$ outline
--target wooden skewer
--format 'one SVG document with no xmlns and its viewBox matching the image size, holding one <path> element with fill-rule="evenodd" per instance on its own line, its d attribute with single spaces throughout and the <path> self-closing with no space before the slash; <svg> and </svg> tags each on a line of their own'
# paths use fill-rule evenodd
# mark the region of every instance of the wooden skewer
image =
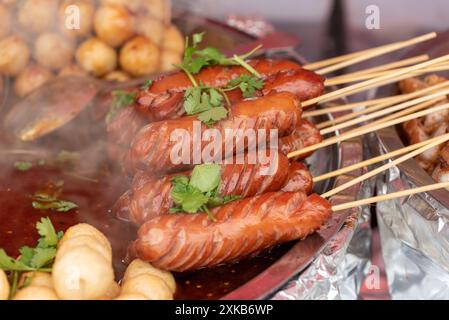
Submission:
<svg viewBox="0 0 449 320">
<path fill-rule="evenodd" d="M 383 65 L 354 72 L 340 76 L 334 77 L 326 80 L 324 84 L 327 86 L 337 85 L 343 83 L 352 82 L 352 79 L 360 76 L 369 75 L 375 74 L 379 72 L 398 68 L 414 64 L 428 60 L 429 56 L 425 54 L 407 59 L 405 59 Z"/>
<path fill-rule="evenodd" d="M 321 195 L 323 198 L 327 198 L 339 193 L 361 182 L 370 178 L 399 164 L 413 158 L 422 153 L 443 143 L 449 141 L 449 133 L 441 136 L 437 140 L 430 143 L 401 157 L 394 160 L 370 171 L 363 175 L 355 178 Z"/>
<path fill-rule="evenodd" d="M 445 96 L 449 93 L 449 89 L 445 89 L 432 94 L 415 99 L 396 105 L 392 107 L 381 110 L 367 114 L 355 119 L 332 126 L 321 130 L 320 133 L 323 135 L 339 130 L 356 125 L 357 124 L 386 115 L 394 113 L 410 107 L 416 104 L 418 104 L 432 100 L 438 97 Z M 424 106 L 427 107 L 434 104 L 436 102 L 433 102 Z M 422 105 L 420 108 L 424 108 Z"/>
<path fill-rule="evenodd" d="M 368 74 L 363 74 L 358 76 L 354 76 L 350 78 L 338 79 L 332 79 L 326 80 L 325 85 L 328 86 L 333 86 L 338 85 L 370 79 L 386 75 L 399 70 L 402 70 L 403 68 L 395 69 L 385 71 L 381 71 Z M 416 71 L 411 72 L 409 76 L 418 76 L 427 73 L 434 72 L 445 71 L 449 69 L 449 64 L 445 63 L 443 64 L 438 64 L 437 66 L 426 68 Z"/>
<path fill-rule="evenodd" d="M 304 111 L 302 115 L 304 118 L 309 117 L 317 116 L 330 113 L 345 111 L 350 110 L 361 107 L 366 107 L 374 105 L 391 100 L 393 100 L 398 97 L 403 95 L 394 95 L 396 96 L 391 96 L 383 98 L 369 100 L 352 103 L 330 107 L 322 109 L 308 111 Z"/>
<path fill-rule="evenodd" d="M 393 114 L 386 117 L 370 123 L 369 126 L 378 124 L 394 119 L 425 109 L 439 102 L 441 102 L 448 99 L 445 97 L 439 97 L 426 102 L 422 103 L 402 111 Z M 355 131 L 359 129 L 357 128 L 350 131 Z"/>
<path fill-rule="evenodd" d="M 393 80 L 395 82 L 402 77 L 407 77 L 410 72 L 425 68 L 445 61 L 449 61 L 449 54 L 441 57 L 417 64 L 413 66 L 401 69 L 401 70 L 393 72 L 383 76 L 371 79 L 340 89 L 306 101 L 302 103 L 302 106 L 307 106 L 312 105 L 316 103 L 320 103 L 330 101 L 338 98 L 344 96 L 358 92 L 361 90 L 365 90 L 372 85 L 378 86 L 385 81 L 385 83 L 389 83 Z"/>
<path fill-rule="evenodd" d="M 368 125 L 360 128 L 352 132 L 348 132 L 341 135 L 332 137 L 325 140 L 320 143 L 298 150 L 292 152 L 288 154 L 288 158 L 293 158 L 319 149 L 340 142 L 368 133 L 388 127 L 396 124 L 425 116 L 429 114 L 441 111 L 449 108 L 449 103 L 418 112 L 402 117 L 395 119 L 373 126 Z"/>
<path fill-rule="evenodd" d="M 330 120 L 322 122 L 317 124 L 317 128 L 321 129 L 344 122 L 357 117 L 366 113 L 373 112 L 398 103 L 414 98 L 419 97 L 423 95 L 443 88 L 449 85 L 449 81 L 445 81 L 434 85 L 411 93 L 394 96 L 394 98 L 370 107 L 363 110 L 355 111 L 346 115 Z"/>
<path fill-rule="evenodd" d="M 440 189 L 449 188 L 449 182 L 445 182 L 441 183 L 437 183 L 425 186 L 397 192 L 359 200 L 338 205 L 332 206 L 332 210 L 335 212 L 348 209 L 379 202 L 400 198 L 416 194 L 421 193 L 427 192 Z"/>
<path fill-rule="evenodd" d="M 355 64 L 369 59 L 401 49 L 436 37 L 436 34 L 430 34 L 419 37 L 419 39 L 416 38 L 398 43 L 385 48 L 378 48 L 372 51 L 362 55 L 357 56 L 351 59 L 314 71 L 319 74 L 323 75 Z"/>
<path fill-rule="evenodd" d="M 401 43 L 404 44 L 405 42 L 405 47 L 409 45 L 413 45 L 436 37 L 437 34 L 434 32 L 426 34 L 404 41 L 397 42 L 373 48 L 363 50 L 335 57 L 304 65 L 303 67 L 310 70 L 314 70 L 345 61 L 359 56 L 368 54 L 376 50 L 380 50 L 394 46 Z"/>
<path fill-rule="evenodd" d="M 440 136 L 431 139 L 420 142 L 379 156 L 366 160 L 362 162 L 339 169 L 313 178 L 313 182 L 315 183 L 335 177 L 341 175 L 348 173 L 361 168 L 367 167 L 374 164 L 387 160 L 395 158 L 395 157 L 417 149 L 428 144 L 438 140 L 442 137 Z"/>
</svg>

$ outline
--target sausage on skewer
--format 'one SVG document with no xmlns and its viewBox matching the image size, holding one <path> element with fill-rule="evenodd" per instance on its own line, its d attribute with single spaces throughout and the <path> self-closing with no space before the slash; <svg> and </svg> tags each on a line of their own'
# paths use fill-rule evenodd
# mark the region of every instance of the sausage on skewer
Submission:
<svg viewBox="0 0 449 320">
<path fill-rule="evenodd" d="M 290 163 L 285 155 L 275 151 L 271 151 L 267 158 L 274 156 L 270 163 L 250 163 L 248 154 L 245 155 L 243 161 L 234 158 L 231 164 L 221 164 L 221 181 L 217 192 L 221 197 L 234 195 L 243 198 L 249 197 L 267 192 L 271 192 L 280 190 L 294 192 L 301 191 L 310 194 L 312 187 L 312 176 L 304 164 L 297 162 Z M 174 206 L 171 196 L 172 185 L 171 179 L 176 176 L 190 176 L 191 172 L 177 173 L 160 177 L 152 176 L 140 170 L 134 177 L 131 189 L 124 194 L 117 202 L 112 211 L 119 218 L 123 220 L 130 220 L 139 225 L 152 218 L 162 215 L 169 214 L 169 209 Z M 257 152 L 253 151 L 251 156 L 255 156 Z"/>
<path fill-rule="evenodd" d="M 291 134 L 301 119 L 301 109 L 299 100 L 293 94 L 282 92 L 280 93 L 273 93 L 257 99 L 245 100 L 230 107 L 228 118 L 218 122 L 211 127 L 219 131 L 221 141 L 215 141 L 214 146 L 221 147 L 221 152 L 209 161 L 215 161 L 222 160 L 236 153 L 236 146 L 242 145 L 244 150 L 249 146 L 255 146 L 261 137 L 268 143 L 270 139 L 270 130 L 277 130 L 278 138 Z M 200 155 L 211 142 L 198 141 L 201 137 L 195 138 L 194 126 L 201 126 L 201 133 L 210 128 L 203 123 L 199 122 L 196 116 L 191 116 L 178 119 L 155 122 L 143 127 L 137 134 L 132 143 L 126 159 L 126 166 L 129 171 L 144 170 L 152 170 L 153 174 L 164 172 L 187 170 L 192 167 L 194 156 Z M 183 162 L 176 163 L 171 159 L 181 145 L 186 155 Z M 232 133 L 237 129 L 244 133 L 252 130 L 254 136 L 246 136 L 234 137 Z M 176 141 L 171 141 L 173 133 L 180 133 L 182 128 L 185 135 Z M 226 145 L 233 146 L 233 150 L 227 150 Z"/>
<path fill-rule="evenodd" d="M 138 232 L 138 238 L 130 248 L 130 256 L 134 256 L 151 263 L 158 268 L 174 271 L 185 271 L 214 266 L 222 263 L 234 261 L 261 251 L 275 245 L 294 240 L 303 239 L 320 228 L 328 219 L 331 215 L 331 206 L 328 201 L 315 194 L 309 196 L 301 192 L 273 192 L 232 202 L 211 211 L 217 221 L 213 221 L 205 214 L 177 214 L 161 216 L 150 220 L 141 226 Z"/>
<path fill-rule="evenodd" d="M 324 90 L 323 81 L 321 77 L 306 70 L 298 70 L 278 73 L 269 77 L 265 82 L 264 88 L 255 93 L 255 97 L 267 95 L 272 92 L 289 92 L 297 96 L 300 101 L 304 101 L 318 96 L 322 94 Z M 113 159 L 120 159 L 120 155 L 126 152 L 133 138 L 139 129 L 149 122 L 148 118 L 137 111 L 138 103 L 137 103 L 119 111 L 107 127 L 110 148 Z M 164 106 L 169 109 L 174 110 L 168 118 L 178 118 L 184 115 L 183 102 L 181 98 L 175 105 L 165 102 Z M 227 93 L 231 103 L 236 103 L 243 100 L 240 90 L 236 89 Z M 168 115 L 171 111 L 160 111 Z M 163 106 L 157 109 L 162 110 Z"/>
</svg>

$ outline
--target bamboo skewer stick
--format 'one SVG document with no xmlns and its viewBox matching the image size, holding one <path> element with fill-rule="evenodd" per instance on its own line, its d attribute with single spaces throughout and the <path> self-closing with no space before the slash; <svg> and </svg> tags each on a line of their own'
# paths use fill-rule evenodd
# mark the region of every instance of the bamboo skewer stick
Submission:
<svg viewBox="0 0 449 320">
<path fill-rule="evenodd" d="M 404 41 L 397 42 L 381 46 L 374 48 L 367 49 L 335 57 L 304 65 L 303 67 L 310 70 L 314 70 L 338 63 L 364 55 L 369 54 L 374 51 L 378 50 L 377 51 L 396 46 L 399 44 L 403 44 L 402 48 L 426 41 L 436 37 L 438 35 L 434 32 L 426 34 Z"/>
<path fill-rule="evenodd" d="M 379 110 L 394 105 L 408 99 L 404 97 L 398 96 L 396 98 L 364 109 L 346 114 L 336 118 L 318 123 L 316 126 L 318 129 L 322 129 L 341 123 L 343 123 L 352 119 L 356 118 L 361 115 Z"/>
<path fill-rule="evenodd" d="M 324 84 L 327 86 L 337 85 L 350 82 L 357 81 L 352 79 L 364 80 L 379 74 L 380 72 L 391 71 L 391 70 L 426 61 L 430 58 L 427 54 L 414 57 L 397 61 L 390 63 L 384 64 L 380 66 L 369 68 L 354 72 L 339 76 L 334 77 L 326 80 Z"/>
<path fill-rule="evenodd" d="M 446 97 L 439 97 L 426 102 L 422 103 L 402 111 L 392 114 L 391 115 L 368 124 L 369 126 L 374 125 L 375 125 L 400 117 L 425 109 L 439 102 L 441 102 L 447 99 Z M 357 128 L 350 131 L 356 131 L 357 129 Z"/>
<path fill-rule="evenodd" d="M 332 206 L 332 211 L 336 212 L 339 211 L 370 204 L 400 198 L 413 195 L 415 194 L 427 192 L 440 189 L 449 188 L 449 182 L 444 182 L 442 183 L 437 183 L 421 187 L 401 191 L 369 198 Z"/>
<path fill-rule="evenodd" d="M 438 97 L 444 96 L 449 94 L 449 89 L 445 89 L 432 94 L 415 99 L 396 105 L 392 107 L 381 110 L 364 115 L 358 118 L 335 125 L 321 130 L 320 133 L 323 135 L 342 129 L 353 126 L 360 123 L 399 111 L 417 104 L 420 104 L 425 102 L 432 101 L 430 104 L 428 102 L 423 108 L 434 104 L 433 100 Z"/>
<path fill-rule="evenodd" d="M 421 147 L 438 140 L 442 138 L 439 136 L 431 139 L 427 140 L 414 144 L 405 147 L 373 158 L 336 170 L 313 178 L 313 182 L 315 183 L 335 177 L 341 175 L 348 173 L 361 168 L 387 160 L 392 159 L 408 152 L 413 151 Z"/>
<path fill-rule="evenodd" d="M 411 93 L 394 96 L 394 99 L 391 99 L 366 109 L 350 113 L 337 118 L 322 122 L 316 125 L 318 129 L 322 129 L 332 125 L 338 124 L 351 119 L 355 118 L 368 112 L 373 112 L 395 104 L 414 98 L 422 96 L 429 93 L 443 88 L 449 85 L 449 81 L 445 81 L 434 85 Z"/>
<path fill-rule="evenodd" d="M 403 68 L 395 69 L 384 71 L 382 71 L 366 74 L 340 79 L 335 79 L 333 78 L 325 81 L 325 86 L 332 86 L 344 84 L 359 81 L 370 79 L 386 75 L 399 70 L 402 70 Z M 443 63 L 444 64 L 439 64 L 433 67 L 426 68 L 416 71 L 411 72 L 409 76 L 418 76 L 427 73 L 434 72 L 445 71 L 449 69 L 449 64 Z"/>
<path fill-rule="evenodd" d="M 317 144 L 309 146 L 305 148 L 298 150 L 292 152 L 288 154 L 288 158 L 293 158 L 316 150 L 346 140 L 368 133 L 388 127 L 399 123 L 408 121 L 413 119 L 422 117 L 432 113 L 438 112 L 449 108 L 449 103 L 443 105 L 432 108 L 418 112 L 402 117 L 392 120 L 373 126 L 368 125 L 360 128 L 352 132 L 348 132 L 341 135 L 332 137 L 325 140 Z"/>
<path fill-rule="evenodd" d="M 306 111 L 303 112 L 303 116 L 304 118 L 322 115 L 330 113 L 345 111 L 354 109 L 360 107 L 366 107 L 374 105 L 388 101 L 396 98 L 403 95 L 394 95 L 396 96 L 391 96 L 383 98 L 369 100 L 352 103 L 341 105 L 316 110 Z"/>
<path fill-rule="evenodd" d="M 361 55 L 355 57 L 327 67 L 314 71 L 321 75 L 323 75 L 355 64 L 375 57 L 395 51 L 402 49 L 402 48 L 410 46 L 415 44 L 421 42 L 434 38 L 437 35 L 432 33 L 420 37 L 405 41 L 389 46 L 385 48 L 377 48 L 372 51 L 365 54 Z"/>
<path fill-rule="evenodd" d="M 449 141 L 449 133 L 441 136 L 437 140 L 426 145 L 403 156 L 370 171 L 363 175 L 349 181 L 321 195 L 323 198 L 327 198 L 339 193 L 361 182 L 370 178 L 399 164 L 413 158 L 422 153 L 443 143 Z"/>
<path fill-rule="evenodd" d="M 449 60 L 449 55 L 444 55 L 444 56 L 421 63 L 410 67 L 404 68 L 398 71 L 393 72 L 383 76 L 371 79 L 340 89 L 306 101 L 302 103 L 302 106 L 307 106 L 312 105 L 316 103 L 320 103 L 329 101 L 345 96 L 370 88 L 373 85 L 377 87 L 381 84 L 393 82 L 397 81 L 403 77 L 407 77 L 410 72 L 425 68 L 439 63 L 444 62 Z"/>
</svg>

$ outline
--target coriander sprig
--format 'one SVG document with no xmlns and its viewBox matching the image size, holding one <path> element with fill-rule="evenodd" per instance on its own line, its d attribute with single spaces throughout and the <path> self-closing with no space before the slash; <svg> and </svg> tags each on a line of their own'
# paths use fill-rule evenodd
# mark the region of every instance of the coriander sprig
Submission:
<svg viewBox="0 0 449 320">
<path fill-rule="evenodd" d="M 57 233 L 50 219 L 47 217 L 45 218 L 41 218 L 39 222 L 36 223 L 36 228 L 40 237 L 35 247 L 24 246 L 19 249 L 20 257 L 15 259 L 7 255 L 4 249 L 0 249 L 0 269 L 12 273 L 11 296 L 14 296 L 17 286 L 20 273 L 25 272 L 33 272 L 37 271 L 42 272 L 51 272 L 58 244 L 63 235 L 62 231 L 58 232 Z"/>
<path fill-rule="evenodd" d="M 190 178 L 186 176 L 179 176 L 173 177 L 171 181 L 173 188 L 171 192 L 171 196 L 176 206 L 170 209 L 170 213 L 177 213 L 181 212 L 188 213 L 206 212 L 211 220 L 215 221 L 216 219 L 209 209 L 238 199 L 241 197 L 233 195 L 222 197 L 219 195 L 218 190 L 221 180 L 221 167 L 216 164 L 203 164 L 195 166 L 191 174 Z"/>
<path fill-rule="evenodd" d="M 184 55 L 183 64 L 176 66 L 182 69 L 191 82 L 193 87 L 185 92 L 184 97 L 184 107 L 188 115 L 198 114 L 198 119 L 204 123 L 210 126 L 214 124 L 218 121 L 227 117 L 228 113 L 224 105 L 224 101 L 230 107 L 230 101 L 226 92 L 236 89 L 240 89 L 245 98 L 251 97 L 255 92 L 263 87 L 263 81 L 260 74 L 252 67 L 245 60 L 257 51 L 261 46 L 255 48 L 249 52 L 240 56 L 236 55 L 230 58 L 226 57 L 223 53 L 216 48 L 208 47 L 199 50 L 198 46 L 203 40 L 204 33 L 197 33 L 192 36 L 192 44 L 190 47 L 188 37 L 186 40 L 186 45 Z M 227 87 L 223 89 L 207 87 L 203 84 L 199 84 L 194 76 L 204 67 L 214 65 L 240 65 L 246 69 L 251 74 L 242 75 L 229 83 Z"/>
</svg>

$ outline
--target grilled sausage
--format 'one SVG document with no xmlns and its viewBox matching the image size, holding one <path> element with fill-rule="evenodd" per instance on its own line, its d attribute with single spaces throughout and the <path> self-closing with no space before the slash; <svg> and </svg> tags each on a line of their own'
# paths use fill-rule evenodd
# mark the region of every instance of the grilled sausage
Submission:
<svg viewBox="0 0 449 320">
<path fill-rule="evenodd" d="M 265 138 L 266 142 L 270 141 L 270 130 L 277 130 L 278 136 L 282 137 L 291 134 L 299 121 L 302 113 L 299 100 L 290 93 L 283 92 L 281 93 L 273 93 L 261 98 L 246 100 L 236 104 L 230 108 L 228 119 L 222 120 L 218 122 L 210 128 L 200 121 L 194 116 L 151 123 L 140 130 L 133 141 L 126 160 L 126 168 L 132 172 L 138 169 L 150 170 L 154 173 L 187 170 L 202 161 L 201 156 L 205 154 L 215 153 L 210 157 L 209 162 L 222 160 L 236 153 L 237 146 L 242 146 L 240 152 L 251 146 L 256 146 L 259 139 Z M 218 141 L 202 141 L 200 134 L 206 130 L 211 128 L 216 130 Z M 237 137 L 236 130 L 245 134 Z M 254 135 L 247 135 L 250 130 Z M 222 147 L 219 151 L 213 149 Z M 213 133 L 212 129 L 207 133 Z"/>
<path fill-rule="evenodd" d="M 180 214 L 161 216 L 153 219 L 142 225 L 138 232 L 138 238 L 130 248 L 130 256 L 134 256 L 151 263 L 156 267 L 167 270 L 176 271 L 185 271 L 214 266 L 222 263 L 234 261 L 261 251 L 275 245 L 294 240 L 303 239 L 321 227 L 331 215 L 331 205 L 326 200 L 315 194 L 308 196 L 304 193 L 298 192 L 273 192 L 232 202 L 211 211 L 217 221 L 212 220 L 205 214 Z"/>
<path fill-rule="evenodd" d="M 173 80 L 172 87 L 161 86 L 159 82 L 155 82 L 149 90 L 140 93 L 137 99 L 137 109 L 151 121 L 157 121 L 178 118 L 184 115 L 183 101 L 184 91 L 192 85 L 184 73 L 176 74 L 176 78 L 183 78 L 182 84 L 176 85 L 180 81 Z M 258 96 L 265 95 L 273 91 L 280 92 L 290 92 L 296 95 L 302 101 L 316 97 L 322 94 L 324 90 L 324 79 L 319 75 L 311 71 L 303 69 L 285 69 L 289 71 L 279 73 L 279 71 L 286 71 L 279 67 L 273 67 L 273 70 L 268 69 L 261 73 L 266 79 L 264 89 L 254 95 Z M 239 67 L 214 67 L 207 68 L 200 72 L 197 78 L 199 82 L 212 87 L 222 87 L 227 85 L 229 81 L 235 78 L 242 73 L 247 73 L 246 69 Z M 239 89 L 234 92 L 227 93 L 232 101 L 240 98 Z M 164 83 L 171 77 L 164 78 Z M 282 65 L 287 62 L 278 62 Z M 265 59 L 263 64 L 267 64 Z"/>
<path fill-rule="evenodd" d="M 322 94 L 324 90 L 324 84 L 323 80 L 319 75 L 307 70 L 298 70 L 278 73 L 271 76 L 265 81 L 264 88 L 253 95 L 259 97 L 274 92 L 289 92 L 295 94 L 299 100 L 304 101 L 313 98 Z M 128 149 L 132 139 L 140 128 L 149 122 L 148 118 L 136 109 L 136 104 L 119 111 L 107 128 L 110 144 L 120 146 L 110 146 L 114 154 L 114 159 L 119 160 L 122 153 Z M 164 100 L 164 103 L 155 108 L 161 112 L 157 118 L 178 118 L 185 115 L 182 95 L 177 98 Z M 240 89 L 227 92 L 227 95 L 231 103 L 237 103 L 243 99 Z"/>
<path fill-rule="evenodd" d="M 302 119 L 297 126 L 292 134 L 288 136 L 282 137 L 279 141 L 279 148 L 283 154 L 287 155 L 291 152 L 297 150 L 319 143 L 323 140 L 323 138 L 318 129 L 314 124 L 306 120 Z M 304 159 L 310 156 L 312 152 L 300 156 L 294 159 Z"/>
<path fill-rule="evenodd" d="M 289 164 L 288 159 L 283 154 L 273 151 L 273 166 L 270 173 L 270 163 L 265 164 L 248 160 L 248 153 L 241 162 L 234 157 L 232 164 L 221 164 L 221 181 L 218 192 L 222 196 L 236 195 L 245 198 L 264 193 L 282 190 L 293 192 L 303 191 L 308 195 L 311 191 L 313 182 L 311 174 L 304 164 L 296 162 Z M 174 204 L 170 194 L 172 189 L 171 178 L 182 175 L 190 176 L 191 172 L 178 173 L 159 177 L 152 176 L 140 170 L 134 177 L 132 188 L 128 191 L 118 200 L 113 209 L 113 213 L 120 219 L 132 220 L 135 224 L 140 225 L 146 221 L 157 216 L 168 214 L 170 209 Z M 252 152 L 254 156 L 258 152 Z"/>
<path fill-rule="evenodd" d="M 150 121 L 157 121 L 165 119 L 178 117 L 183 114 L 176 114 L 180 111 L 183 112 L 181 107 L 184 91 L 192 86 L 192 83 L 183 71 L 178 71 L 165 76 L 155 81 L 147 90 L 141 92 L 137 99 L 140 111 L 147 116 Z M 207 86 L 217 88 L 226 86 L 232 80 L 243 74 L 248 74 L 247 70 L 240 66 L 213 66 L 202 69 L 195 77 L 198 83 L 202 83 Z M 303 70 L 299 64 L 286 60 L 274 60 L 265 59 L 261 60 L 252 60 L 248 63 L 265 79 L 280 72 L 285 71 Z M 317 76 L 318 80 L 321 77 Z"/>
</svg>

